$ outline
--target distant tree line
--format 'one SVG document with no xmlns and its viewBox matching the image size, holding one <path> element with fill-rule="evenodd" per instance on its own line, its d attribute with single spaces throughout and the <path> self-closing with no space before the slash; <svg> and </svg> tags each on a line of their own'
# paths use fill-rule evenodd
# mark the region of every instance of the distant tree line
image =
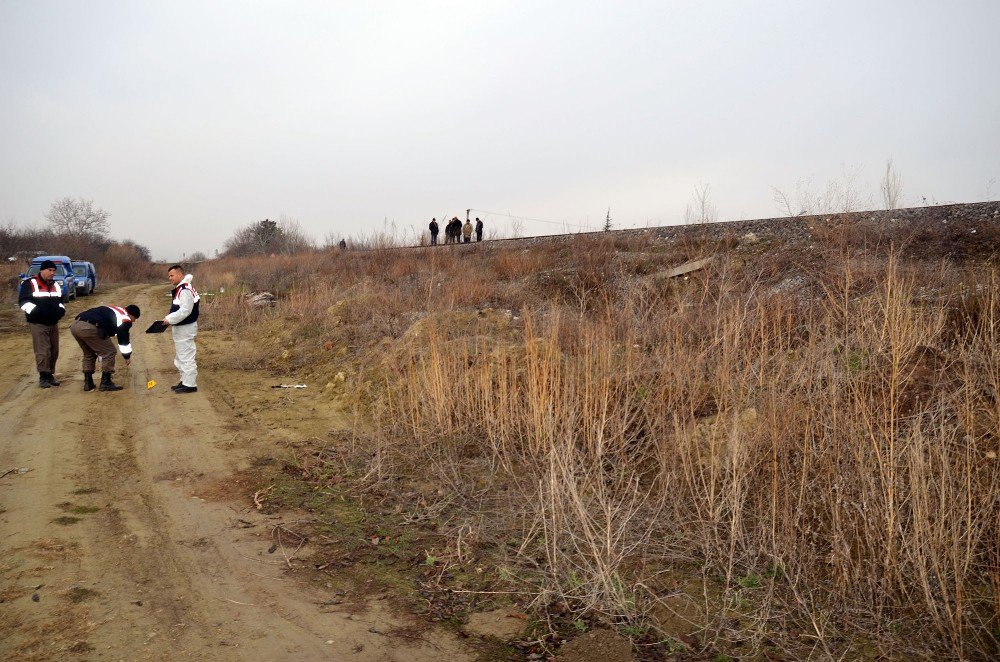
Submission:
<svg viewBox="0 0 1000 662">
<path fill-rule="evenodd" d="M 0 256 L 5 260 L 25 263 L 38 254 L 66 255 L 71 258 L 93 262 L 106 278 L 113 280 L 142 280 L 148 278 L 152 264 L 151 254 L 148 248 L 130 239 L 118 240 L 109 237 L 109 212 L 94 205 L 92 200 L 80 198 L 76 199 L 66 197 L 53 202 L 45 217 L 46 225 L 42 227 L 20 227 L 11 222 L 0 226 Z"/>
</svg>

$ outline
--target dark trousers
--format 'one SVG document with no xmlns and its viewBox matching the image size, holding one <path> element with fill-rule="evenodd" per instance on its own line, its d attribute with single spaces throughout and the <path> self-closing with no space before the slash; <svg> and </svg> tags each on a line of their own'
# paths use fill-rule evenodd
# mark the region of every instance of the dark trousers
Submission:
<svg viewBox="0 0 1000 662">
<path fill-rule="evenodd" d="M 437 245 L 438 243 L 438 237 L 437 233 L 432 233 L 431 236 L 431 245 Z"/>
<path fill-rule="evenodd" d="M 482 231 L 477 229 L 476 234 L 476 241 L 481 243 L 482 239 Z"/>
<path fill-rule="evenodd" d="M 471 236 L 469 235 L 465 235 L 463 238 L 463 243 L 470 243 L 471 241 Z"/>
<path fill-rule="evenodd" d="M 36 368 L 39 373 L 53 373 L 59 353 L 59 333 L 57 324 L 50 325 L 33 323 L 28 323 L 36 362 Z"/>
<path fill-rule="evenodd" d="M 98 327 L 88 322 L 76 319 L 70 327 L 70 331 L 83 351 L 82 366 L 83 372 L 95 372 L 96 360 L 100 356 L 102 372 L 113 373 L 115 368 L 117 349 L 114 343 L 108 338 L 102 337 Z"/>
</svg>

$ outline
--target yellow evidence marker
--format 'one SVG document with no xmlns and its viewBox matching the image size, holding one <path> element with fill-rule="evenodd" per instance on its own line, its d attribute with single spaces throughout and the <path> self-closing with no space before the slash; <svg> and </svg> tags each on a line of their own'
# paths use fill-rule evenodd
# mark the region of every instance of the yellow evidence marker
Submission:
<svg viewBox="0 0 1000 662">
<path fill-rule="evenodd" d="M 155 387 L 156 385 L 156 381 L 154 380 L 149 380 L 147 383 L 147 389 L 151 389 Z"/>
</svg>

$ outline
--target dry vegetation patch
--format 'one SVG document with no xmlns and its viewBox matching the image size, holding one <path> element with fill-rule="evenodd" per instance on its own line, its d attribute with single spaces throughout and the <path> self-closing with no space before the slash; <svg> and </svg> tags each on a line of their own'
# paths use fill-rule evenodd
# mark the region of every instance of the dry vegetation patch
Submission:
<svg viewBox="0 0 1000 662">
<path fill-rule="evenodd" d="M 329 385 L 315 401 L 351 410 L 352 433 L 300 448 L 269 498 L 335 516 L 319 565 L 399 564 L 441 619 L 517 603 L 536 618 L 535 645 L 554 651 L 562 639 L 604 624 L 631 638 L 643 655 L 689 655 L 990 657 L 1000 652 L 1000 464 L 997 460 L 1000 321 L 995 206 L 971 206 L 968 218 L 949 210 L 886 217 L 789 219 L 787 225 L 747 224 L 638 232 L 466 249 L 380 250 L 205 263 L 199 276 L 206 288 L 228 288 L 206 307 L 206 325 L 242 335 L 248 348 L 241 359 L 281 374 L 308 374 Z M 241 283 L 280 295 L 274 308 L 252 310 L 233 290 Z M 710 257 L 700 268 L 671 279 L 672 267 Z"/>
</svg>

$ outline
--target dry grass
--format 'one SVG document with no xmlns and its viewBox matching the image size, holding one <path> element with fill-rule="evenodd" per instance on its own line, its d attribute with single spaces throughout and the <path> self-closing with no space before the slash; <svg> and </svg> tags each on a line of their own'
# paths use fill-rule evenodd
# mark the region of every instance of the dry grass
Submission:
<svg viewBox="0 0 1000 662">
<path fill-rule="evenodd" d="M 77 654 L 93 651 L 93 646 L 86 641 L 98 625 L 81 606 L 76 604 L 68 604 L 55 608 L 46 619 L 25 624 L 21 618 L 12 623 L 17 628 L 10 631 L 15 634 L 8 643 L 15 658 L 21 660 L 47 660 L 66 657 L 66 653 Z"/>
<path fill-rule="evenodd" d="M 204 287 L 267 289 L 283 295 L 275 309 L 252 314 L 238 297 L 218 297 L 207 316 L 210 324 L 252 336 L 260 364 L 274 366 L 279 351 L 288 351 L 287 364 L 322 372 L 325 346 L 342 348 L 337 361 L 350 366 L 348 384 L 361 438 L 372 448 L 372 477 L 414 476 L 435 482 L 466 509 L 454 529 L 457 559 L 506 548 L 512 579 L 534 591 L 539 605 L 557 601 L 633 628 L 659 626 L 647 613 L 670 589 L 663 571 L 684 566 L 718 579 L 720 596 L 698 626 L 723 649 L 727 639 L 781 642 L 796 654 L 844 656 L 853 637 L 864 637 L 882 655 L 983 658 L 997 654 L 1000 601 L 1000 400 L 1000 286 L 992 258 L 942 259 L 901 255 L 894 234 L 882 232 L 873 244 L 840 225 L 824 228 L 828 241 L 818 248 L 789 241 L 779 249 L 688 237 L 676 243 L 587 237 L 525 249 L 342 252 L 207 263 L 199 276 Z M 712 253 L 713 265 L 685 279 L 664 279 L 664 269 Z"/>
</svg>

